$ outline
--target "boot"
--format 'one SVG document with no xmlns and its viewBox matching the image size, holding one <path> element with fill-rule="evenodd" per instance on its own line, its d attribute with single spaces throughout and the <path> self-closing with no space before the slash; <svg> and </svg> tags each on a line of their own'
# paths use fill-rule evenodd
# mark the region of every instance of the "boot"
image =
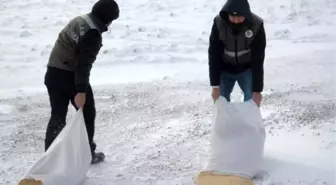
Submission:
<svg viewBox="0 0 336 185">
<path fill-rule="evenodd" d="M 101 152 L 95 153 L 97 152 L 93 152 L 92 157 L 91 165 L 92 164 L 96 164 L 104 161 L 105 158 L 105 154 Z"/>
</svg>

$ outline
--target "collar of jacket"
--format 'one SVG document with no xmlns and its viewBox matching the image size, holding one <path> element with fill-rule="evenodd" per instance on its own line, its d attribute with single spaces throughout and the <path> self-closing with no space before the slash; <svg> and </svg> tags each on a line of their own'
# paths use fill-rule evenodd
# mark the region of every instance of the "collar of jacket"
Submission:
<svg viewBox="0 0 336 185">
<path fill-rule="evenodd" d="M 106 25 L 99 20 L 96 16 L 91 13 L 88 14 L 89 16 L 92 20 L 98 27 L 101 33 L 106 32 L 108 29 Z"/>
</svg>

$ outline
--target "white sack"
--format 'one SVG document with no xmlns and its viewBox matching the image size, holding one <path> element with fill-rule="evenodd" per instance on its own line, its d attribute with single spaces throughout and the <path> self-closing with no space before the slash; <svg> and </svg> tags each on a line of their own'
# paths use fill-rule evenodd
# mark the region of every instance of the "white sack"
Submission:
<svg viewBox="0 0 336 185">
<path fill-rule="evenodd" d="M 216 102 L 214 107 L 213 122 L 210 159 L 206 171 L 214 171 L 217 173 L 225 175 L 234 175 L 243 177 L 252 178 L 260 171 L 262 165 L 265 139 L 265 129 L 263 125 L 260 109 L 252 100 L 245 102 L 232 102 L 234 103 L 227 102 L 225 98 L 221 96 Z"/>
<path fill-rule="evenodd" d="M 82 110 L 80 109 L 72 119 L 64 128 L 49 148 L 43 155 L 32 167 L 25 175 L 24 179 L 31 179 L 38 180 L 42 181 L 43 185 L 79 185 L 85 178 L 90 166 L 92 156 L 90 150 L 87 133 Z"/>
</svg>

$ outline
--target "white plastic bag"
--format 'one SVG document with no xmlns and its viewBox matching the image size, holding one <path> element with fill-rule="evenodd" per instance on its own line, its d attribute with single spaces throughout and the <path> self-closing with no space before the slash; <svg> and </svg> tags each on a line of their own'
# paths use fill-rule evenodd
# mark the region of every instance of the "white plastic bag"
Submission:
<svg viewBox="0 0 336 185">
<path fill-rule="evenodd" d="M 54 141 L 47 151 L 43 155 L 31 168 L 25 175 L 23 179 L 32 179 L 37 181 L 41 181 L 43 185 L 79 185 L 85 178 L 90 166 L 92 156 L 90 150 L 87 133 L 82 110 L 80 109 L 72 119 L 64 128 Z"/>
<path fill-rule="evenodd" d="M 259 107 L 252 101 L 233 103 L 227 102 L 225 98 L 221 96 L 216 102 L 214 107 L 213 122 L 213 127 L 211 143 L 211 152 L 209 161 L 206 171 L 213 171 L 219 174 L 226 175 L 231 175 L 245 177 L 251 179 L 260 171 L 263 160 L 265 137 L 265 132 Z"/>
</svg>

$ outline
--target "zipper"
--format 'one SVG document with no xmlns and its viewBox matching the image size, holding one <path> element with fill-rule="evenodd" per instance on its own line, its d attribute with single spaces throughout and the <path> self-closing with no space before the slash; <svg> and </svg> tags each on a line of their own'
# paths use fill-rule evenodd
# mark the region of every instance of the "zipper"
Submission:
<svg viewBox="0 0 336 185">
<path fill-rule="evenodd" d="M 237 36 L 236 35 L 234 36 L 235 42 L 235 56 L 236 64 L 238 64 L 238 60 L 237 51 Z"/>
</svg>

